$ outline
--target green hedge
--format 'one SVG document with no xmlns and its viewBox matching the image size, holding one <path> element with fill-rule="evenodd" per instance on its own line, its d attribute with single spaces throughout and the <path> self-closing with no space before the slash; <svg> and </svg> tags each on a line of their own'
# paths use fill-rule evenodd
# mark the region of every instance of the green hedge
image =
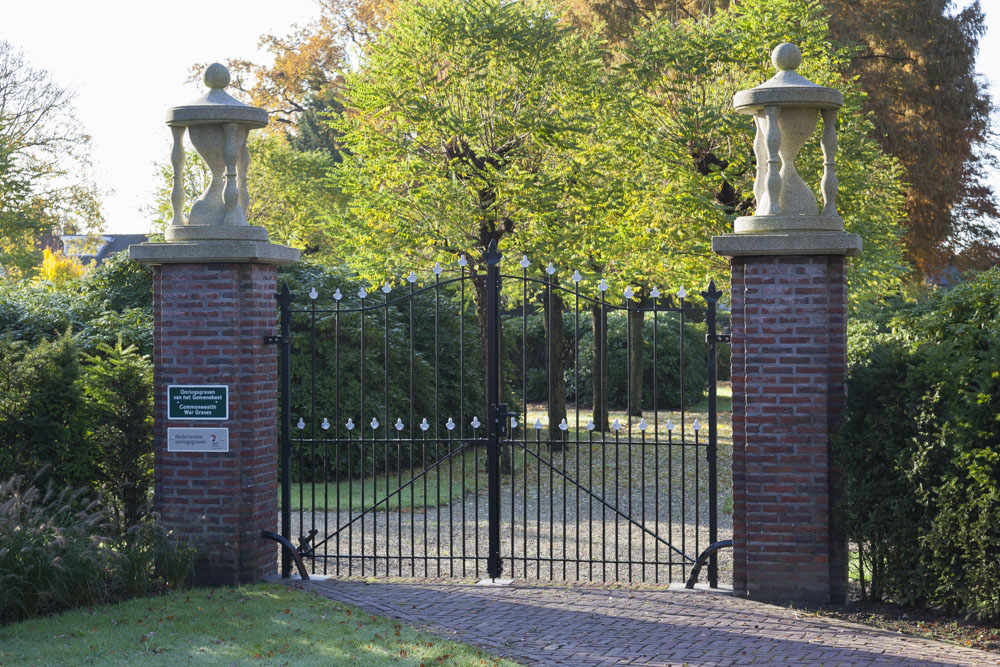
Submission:
<svg viewBox="0 0 1000 667">
<path fill-rule="evenodd" d="M 385 311 L 380 308 L 365 313 L 365 407 L 361 415 L 361 321 L 359 313 L 317 313 L 301 313 L 294 316 L 292 330 L 292 424 L 304 419 L 303 437 L 322 436 L 321 423 L 325 417 L 331 424 L 330 437 L 347 437 L 343 425 L 350 416 L 357 426 L 351 437 L 372 436 L 368 425 L 373 417 L 379 418 L 381 438 L 386 430 L 400 417 L 407 426 L 402 438 L 410 437 L 410 310 L 406 299 L 388 308 L 389 349 L 387 382 L 385 372 Z M 460 367 L 460 301 L 456 289 L 447 286 L 436 300 L 433 290 L 416 295 L 414 303 L 413 413 L 416 424 L 423 418 L 434 424 L 436 392 L 441 425 L 450 417 L 458 423 L 460 402 L 464 394 L 466 423 L 475 415 L 484 420 L 482 349 L 470 287 L 466 287 L 466 310 L 464 318 L 464 378 Z M 333 293 L 338 287 L 345 296 L 341 306 L 345 310 L 359 306 L 358 289 L 363 285 L 355 278 L 330 267 L 302 262 L 279 271 L 278 285 L 286 283 L 297 296 L 292 309 L 310 308 L 309 291 L 316 288 L 318 310 L 335 308 Z M 323 478 L 324 464 L 329 478 L 359 475 L 361 471 L 395 470 L 397 450 L 391 446 L 387 455 L 383 447 L 373 448 L 356 443 L 350 453 L 351 469 L 348 469 L 349 448 L 342 446 L 324 463 L 320 454 L 311 460 L 311 448 L 304 449 L 300 472 L 298 454 L 294 459 L 293 479 L 305 481 Z M 366 300 L 369 305 L 382 303 L 384 294 L 377 290 Z M 408 465 L 411 449 L 404 441 L 398 454 Z M 396 298 L 408 292 L 408 287 L 396 286 L 389 298 Z M 435 306 L 438 312 L 437 329 L 438 360 L 435 364 Z M 389 424 L 385 424 L 387 384 Z M 415 461 L 419 461 L 419 448 L 414 450 Z M 472 431 L 466 426 L 466 438 Z M 440 426 L 442 437 L 447 432 Z"/>
<path fill-rule="evenodd" d="M 655 328 L 652 313 L 645 316 L 643 330 L 644 356 L 643 389 L 643 409 L 653 409 L 653 333 L 656 328 L 657 402 L 660 409 L 678 409 L 680 405 L 680 322 L 677 313 L 660 312 Z M 579 346 L 577 350 L 576 319 L 572 311 L 564 314 L 564 375 L 568 403 L 577 400 L 576 383 L 579 376 L 579 400 L 582 405 L 592 405 L 593 331 L 590 311 L 579 314 Z M 608 313 L 608 401 L 610 410 L 625 410 L 627 401 L 627 378 L 626 357 L 627 319 L 625 311 L 613 310 Z M 547 399 L 547 362 L 548 348 L 541 313 L 533 312 L 526 317 L 525 330 L 527 371 L 525 388 L 528 403 L 544 403 Z M 707 394 L 707 345 L 705 341 L 706 325 L 687 317 L 684 329 L 685 405 L 692 406 Z M 504 319 L 508 376 L 513 393 L 520 401 L 522 356 L 522 324 L 520 315 Z M 728 354 L 720 354 L 718 367 L 720 379 L 728 379 Z M 727 347 L 719 345 L 720 353 Z M 579 356 L 578 369 L 576 361 L 577 351 Z"/>
<path fill-rule="evenodd" d="M 114 345 L 120 338 L 126 346 L 134 346 L 144 354 L 152 352 L 152 292 L 151 269 L 129 260 L 126 253 L 118 253 L 82 278 L 60 289 L 50 284 L 27 281 L 0 282 L 0 335 L 34 345 L 44 340 L 52 341 L 70 331 L 76 346 L 85 352 L 93 354 L 101 344 Z"/>
<path fill-rule="evenodd" d="M 850 539 L 860 545 L 866 595 L 874 599 L 937 607 L 985 618 L 1000 618 L 1000 465 L 1000 269 L 992 269 L 946 292 L 935 292 L 919 304 L 900 304 L 851 325 L 847 408 L 845 422 L 835 442 L 836 457 L 843 472 L 844 494 L 840 507 Z"/>
</svg>

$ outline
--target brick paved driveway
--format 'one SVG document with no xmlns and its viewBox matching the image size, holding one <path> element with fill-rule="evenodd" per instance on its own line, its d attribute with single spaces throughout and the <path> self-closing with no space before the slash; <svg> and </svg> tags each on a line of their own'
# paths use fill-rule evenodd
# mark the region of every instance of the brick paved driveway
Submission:
<svg viewBox="0 0 1000 667">
<path fill-rule="evenodd" d="M 805 615 L 788 609 L 707 592 L 540 586 L 489 587 L 433 582 L 377 582 L 315 580 L 292 585 L 422 628 L 439 635 L 477 645 L 526 665 L 772 665 L 1000 665 L 1000 656 L 944 643 L 920 639 L 849 623 Z"/>
</svg>

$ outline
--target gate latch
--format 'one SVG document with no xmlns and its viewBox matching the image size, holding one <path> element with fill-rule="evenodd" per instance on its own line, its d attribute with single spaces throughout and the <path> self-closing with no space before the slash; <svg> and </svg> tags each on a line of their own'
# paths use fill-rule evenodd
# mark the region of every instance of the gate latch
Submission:
<svg viewBox="0 0 1000 667">
<path fill-rule="evenodd" d="M 270 335 L 264 335 L 264 343 L 270 345 L 284 344 L 290 341 L 290 336 Z"/>
<path fill-rule="evenodd" d="M 706 334 L 706 343 L 731 343 L 731 333 L 721 333 L 719 334 Z"/>
<path fill-rule="evenodd" d="M 509 430 L 509 418 L 515 417 L 519 417 L 521 413 L 515 412 L 508 412 L 506 404 L 501 403 L 496 405 L 495 413 L 497 433 L 500 438 L 504 438 L 508 436 Z"/>
</svg>

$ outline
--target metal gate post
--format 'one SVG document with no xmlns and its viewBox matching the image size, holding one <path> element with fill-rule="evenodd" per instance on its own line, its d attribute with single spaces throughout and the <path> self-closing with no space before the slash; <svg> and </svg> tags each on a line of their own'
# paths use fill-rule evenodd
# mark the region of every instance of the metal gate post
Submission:
<svg viewBox="0 0 1000 667">
<path fill-rule="evenodd" d="M 706 291 L 701 293 L 706 302 L 706 321 L 708 332 L 706 338 L 708 346 L 708 386 L 709 434 L 707 452 L 709 471 L 708 489 L 709 497 L 709 544 L 714 545 L 718 540 L 717 499 L 717 346 L 720 339 L 716 331 L 716 318 L 717 302 L 722 294 L 711 281 Z M 716 553 L 712 552 L 708 565 L 708 579 L 710 587 L 714 588 L 718 587 L 718 566 Z"/>
<path fill-rule="evenodd" d="M 487 426 L 488 432 L 487 464 L 488 478 L 488 540 L 487 573 L 490 579 L 500 579 L 502 568 L 500 553 L 500 440 L 502 429 L 499 420 L 507 417 L 498 415 L 500 361 L 499 336 L 500 318 L 499 309 L 500 283 L 498 266 L 502 256 L 497 249 L 495 241 L 491 241 L 481 260 L 486 264 L 487 340 L 486 396 L 488 412 Z"/>
<path fill-rule="evenodd" d="M 291 344 L 290 327 L 291 314 L 290 307 L 295 295 L 291 293 L 286 282 L 276 296 L 280 310 L 279 321 L 280 333 L 277 341 L 280 347 L 279 370 L 280 414 L 279 419 L 280 427 L 280 470 L 281 500 L 281 535 L 289 544 L 291 541 L 291 498 L 290 483 L 291 457 L 290 436 L 291 414 L 290 348 Z M 291 574 L 291 561 L 286 549 L 281 550 L 281 577 L 288 578 Z"/>
</svg>

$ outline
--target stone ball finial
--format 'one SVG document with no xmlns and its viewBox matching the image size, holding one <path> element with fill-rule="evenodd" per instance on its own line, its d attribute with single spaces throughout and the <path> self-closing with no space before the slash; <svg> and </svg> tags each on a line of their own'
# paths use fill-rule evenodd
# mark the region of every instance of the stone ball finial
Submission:
<svg viewBox="0 0 1000 667">
<path fill-rule="evenodd" d="M 224 89 L 229 85 L 231 78 L 229 71 L 225 66 L 219 63 L 212 63 L 203 71 L 203 80 L 206 86 L 214 90 L 219 89 Z"/>
<path fill-rule="evenodd" d="M 801 64 L 802 56 L 800 49 L 794 44 L 786 42 L 778 45 L 773 50 L 771 54 L 771 61 L 775 68 L 781 71 L 795 70 Z"/>
</svg>

